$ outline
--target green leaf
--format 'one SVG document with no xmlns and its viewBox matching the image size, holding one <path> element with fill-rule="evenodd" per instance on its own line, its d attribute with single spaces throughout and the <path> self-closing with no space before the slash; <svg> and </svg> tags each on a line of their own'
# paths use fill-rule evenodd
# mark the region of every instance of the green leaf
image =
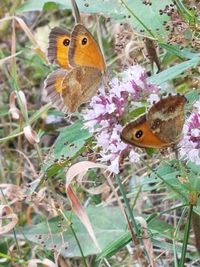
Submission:
<svg viewBox="0 0 200 267">
<path fill-rule="evenodd" d="M 191 109 L 196 101 L 199 99 L 199 94 L 198 90 L 192 89 L 194 90 L 191 90 L 185 94 L 185 98 L 186 97 L 188 102 L 187 104 L 187 108 Z"/>
<path fill-rule="evenodd" d="M 60 133 L 55 143 L 54 151 L 54 155 L 57 160 L 63 156 L 66 160 L 67 159 L 71 158 L 76 155 L 79 150 L 85 145 L 87 139 L 88 139 L 92 136 L 89 132 L 88 130 L 83 128 L 84 126 L 82 122 L 78 121 L 73 124 L 69 126 L 63 128 L 59 130 L 61 132 Z"/>
<path fill-rule="evenodd" d="M 200 191 L 200 179 L 199 181 L 198 176 L 200 169 L 199 167 L 198 172 L 193 172 L 191 165 L 192 164 L 188 164 L 188 166 L 180 161 L 176 160 L 173 160 L 169 162 L 164 162 L 160 164 L 156 170 L 156 173 L 160 176 L 169 184 L 173 185 L 173 187 L 178 191 L 176 192 L 180 192 L 180 195 L 184 195 L 189 201 L 189 194 L 196 191 Z M 153 172 L 150 177 L 155 179 L 157 175 Z M 158 187 L 161 189 L 161 186 Z M 166 186 L 165 184 L 162 185 Z"/>
<path fill-rule="evenodd" d="M 156 219 L 152 219 L 148 224 L 148 228 L 151 229 L 151 234 L 155 235 L 158 234 L 161 236 L 171 240 L 175 237 L 174 236 L 175 227 L 157 218 Z"/>
<path fill-rule="evenodd" d="M 163 24 L 163 22 L 169 20 L 169 16 L 165 15 L 166 14 L 160 15 L 159 12 L 160 9 L 164 9 L 166 5 L 172 4 L 172 0 L 154 0 L 151 6 L 143 4 L 141 0 L 127 0 L 123 1 L 113 0 L 107 1 L 97 0 L 95 1 L 91 0 L 87 0 L 87 6 L 85 1 L 77 0 L 77 4 L 80 12 L 87 13 L 96 13 L 101 14 L 114 19 L 128 21 L 137 31 L 144 30 L 151 36 L 155 35 L 156 36 L 166 34 Z M 37 1 L 33 0 L 29 0 L 21 6 L 18 10 L 18 12 L 24 12 L 37 10 L 41 11 L 46 3 L 52 3 L 57 3 L 60 8 L 71 9 L 71 1 L 67 0 L 51 0 L 53 1 L 43 0 Z"/>
<path fill-rule="evenodd" d="M 128 233 L 124 233 L 123 235 L 106 246 L 98 256 L 96 260 L 97 261 L 98 261 L 105 257 L 111 257 L 113 255 L 123 247 L 131 241 L 131 237 L 130 232 L 126 232 Z"/>
<path fill-rule="evenodd" d="M 200 56 L 200 54 L 198 53 L 193 53 L 186 49 L 180 49 L 179 46 L 175 45 L 171 45 L 164 43 L 159 43 L 160 46 L 165 49 L 172 54 L 177 56 L 178 57 L 185 59 L 190 59 L 195 58 Z"/>
<path fill-rule="evenodd" d="M 148 81 L 155 84 L 160 85 L 166 82 L 175 78 L 179 75 L 183 73 L 185 71 L 190 68 L 195 67 L 200 63 L 200 56 L 193 58 L 189 60 L 176 65 L 155 75 L 148 78 Z"/>
<path fill-rule="evenodd" d="M 42 11 L 44 6 L 45 6 L 47 9 L 49 4 L 49 7 L 52 6 L 53 3 L 55 7 L 55 4 L 57 4 L 56 6 L 64 8 L 66 8 L 67 7 L 63 6 L 64 1 L 60 0 L 53 1 L 45 0 L 36 1 L 32 0 L 28 0 L 30 1 L 27 1 L 18 8 L 17 11 L 21 13 L 22 12 L 27 12 L 34 11 L 39 10 L 37 11 Z M 67 3 L 67 0 L 66 1 Z"/>
<path fill-rule="evenodd" d="M 191 25 L 195 25 L 197 22 L 197 16 L 196 18 L 197 12 L 191 9 L 190 11 L 186 6 L 185 6 L 183 2 L 179 0 L 175 0 L 175 3 L 177 7 L 179 12 L 184 19 Z"/>
<path fill-rule="evenodd" d="M 60 215 L 49 220 L 27 228 L 22 228 L 17 236 L 20 238 L 25 238 L 33 242 L 44 246 L 48 249 L 54 249 L 66 257 L 80 257 L 81 255 L 77 244 L 69 225 L 72 225 L 83 251 L 85 256 L 94 254 L 98 254 L 97 249 L 93 243 L 86 229 L 75 215 L 70 212 L 65 212 L 65 216 L 70 220 L 67 223 Z M 110 256 L 125 245 L 131 240 L 126 221 L 121 211 L 118 207 L 97 207 L 91 206 L 86 209 L 86 211 L 89 217 L 99 244 L 102 250 L 98 258 L 99 259 L 104 256 Z M 165 238 L 169 239 L 173 238 L 174 227 L 158 219 L 152 219 L 148 224 L 149 233 L 153 235 L 161 234 Z"/>
<path fill-rule="evenodd" d="M 93 243 L 86 229 L 75 215 L 70 212 L 65 212 L 66 217 L 69 218 L 69 225 L 65 220 L 64 222 L 60 216 L 55 217 L 50 220 L 31 227 L 26 229 L 21 229 L 23 233 L 22 238 L 24 238 L 23 235 L 29 240 L 38 244 L 44 245 L 48 249 L 54 249 L 58 251 L 65 257 L 80 257 L 81 255 L 77 244 L 73 234 L 70 228 L 70 223 L 71 223 L 79 241 L 85 256 L 95 254 L 97 254 L 97 249 Z M 127 233 L 127 228 L 126 223 L 124 217 L 119 208 L 115 207 L 90 207 L 86 210 L 91 222 L 96 236 L 100 246 L 103 249 L 116 239 L 120 238 L 123 234 Z M 115 224 L 112 224 L 114 220 Z"/>
<path fill-rule="evenodd" d="M 52 151 L 51 155 L 52 155 L 45 163 L 42 167 L 42 171 L 46 173 L 48 177 L 51 177 L 58 173 L 61 170 L 69 165 L 70 161 L 76 157 L 86 149 L 86 144 L 88 140 L 92 136 L 89 132 L 88 130 L 83 128 L 84 127 L 83 122 L 79 120 L 79 121 L 74 122 L 73 124 L 66 127 L 62 128 L 59 129 L 60 133 L 55 142 L 53 151 Z"/>
</svg>

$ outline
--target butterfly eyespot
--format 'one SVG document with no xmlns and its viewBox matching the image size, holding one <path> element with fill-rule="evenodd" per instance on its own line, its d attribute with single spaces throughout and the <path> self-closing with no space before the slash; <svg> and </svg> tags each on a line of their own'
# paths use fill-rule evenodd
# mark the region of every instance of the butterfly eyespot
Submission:
<svg viewBox="0 0 200 267">
<path fill-rule="evenodd" d="M 70 42 L 70 40 L 68 39 L 64 39 L 63 42 L 64 47 L 65 46 L 69 46 Z"/>
<path fill-rule="evenodd" d="M 135 134 L 135 137 L 138 139 L 142 137 L 143 135 L 143 131 L 142 130 L 138 130 Z"/>
<path fill-rule="evenodd" d="M 85 37 L 83 38 L 81 43 L 83 44 L 81 45 L 86 45 L 87 43 L 87 38 Z"/>
</svg>

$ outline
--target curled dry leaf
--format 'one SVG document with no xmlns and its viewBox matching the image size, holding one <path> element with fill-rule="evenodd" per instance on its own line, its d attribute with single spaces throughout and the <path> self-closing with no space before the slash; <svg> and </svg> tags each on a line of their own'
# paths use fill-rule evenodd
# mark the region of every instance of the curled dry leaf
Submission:
<svg viewBox="0 0 200 267">
<path fill-rule="evenodd" d="M 96 163 L 88 161 L 83 161 L 75 164 L 71 166 L 68 170 L 66 174 L 66 190 L 67 196 L 68 196 L 71 203 L 71 206 L 74 212 L 81 221 L 86 228 L 89 234 L 97 248 L 100 250 L 100 249 L 91 224 L 89 219 L 86 213 L 79 200 L 73 191 L 73 190 L 70 185 L 71 181 L 78 175 L 79 175 L 79 180 L 80 182 L 80 177 L 82 178 L 89 169 L 94 168 L 100 168 L 107 169 L 107 166 L 103 164 Z"/>
<path fill-rule="evenodd" d="M 74 178 L 78 175 L 79 175 L 79 180 L 78 178 L 79 182 L 81 179 L 86 173 L 89 169 L 94 168 L 100 168 L 107 169 L 107 166 L 103 164 L 91 162 L 89 161 L 81 161 L 83 162 L 79 162 L 71 166 L 68 170 L 66 176 L 66 186 L 68 186 Z"/>
<path fill-rule="evenodd" d="M 101 251 L 100 247 L 96 238 L 90 221 L 85 210 L 82 206 L 80 202 L 70 185 L 67 187 L 66 188 L 66 192 L 69 199 L 70 200 L 72 209 L 77 216 L 86 228 L 90 236 L 97 248 Z"/>
<path fill-rule="evenodd" d="M 43 267 L 57 267 L 57 265 L 48 259 L 44 258 L 46 259 L 41 260 L 37 259 L 33 259 L 28 261 L 28 266 L 26 267 L 36 267 L 41 266 L 41 263 Z"/>
<path fill-rule="evenodd" d="M 9 105 L 10 107 L 9 112 L 11 115 L 13 119 L 18 120 L 20 117 L 21 113 L 19 109 L 17 108 L 16 103 L 16 98 L 18 98 L 18 103 L 23 106 L 24 111 L 27 112 L 27 103 L 25 95 L 23 92 L 23 91 L 20 90 L 19 92 L 11 92 L 9 99 Z"/>
<path fill-rule="evenodd" d="M 19 186 L 12 184 L 0 184 L 0 187 L 3 192 L 3 193 L 6 197 L 6 198 L 9 202 L 10 205 L 13 204 L 18 201 L 22 201 L 24 199 L 25 195 L 23 191 Z"/>
<path fill-rule="evenodd" d="M 21 102 L 25 110 L 27 110 L 27 101 L 24 93 L 22 93 L 24 92 L 20 90 L 18 93 L 18 95 L 20 99 L 21 100 L 17 100 Z"/>
<path fill-rule="evenodd" d="M 34 199 L 35 204 L 38 205 L 43 201 L 46 196 L 46 192 L 47 188 L 45 187 L 44 187 L 39 190 L 39 191 L 36 195 Z"/>
<path fill-rule="evenodd" d="M 107 182 L 104 182 L 102 185 L 95 187 L 87 189 L 85 187 L 84 190 L 93 195 L 95 195 L 102 194 L 106 192 L 108 193 L 110 190 L 110 186 L 108 186 Z"/>
<path fill-rule="evenodd" d="M 40 141 L 38 136 L 36 132 L 32 129 L 30 125 L 28 125 L 24 127 L 23 131 L 26 138 L 29 142 L 31 144 L 39 143 L 39 141 Z"/>
<path fill-rule="evenodd" d="M 13 229 L 18 222 L 18 218 L 17 216 L 8 205 L 0 205 L 0 235 L 2 235 L 9 232 L 9 231 Z M 12 220 L 5 225 L 4 224 L 4 220 L 10 220 L 8 219 Z"/>
<path fill-rule="evenodd" d="M 15 92 L 11 92 L 9 99 L 9 105 L 10 107 L 9 112 L 14 120 L 18 120 L 20 117 L 20 112 L 18 108 L 16 106 L 16 97 Z"/>
</svg>

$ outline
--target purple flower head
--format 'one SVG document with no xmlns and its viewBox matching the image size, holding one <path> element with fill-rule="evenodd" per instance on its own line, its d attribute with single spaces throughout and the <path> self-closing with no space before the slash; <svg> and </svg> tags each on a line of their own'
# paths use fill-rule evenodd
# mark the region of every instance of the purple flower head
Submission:
<svg viewBox="0 0 200 267">
<path fill-rule="evenodd" d="M 100 148 L 101 161 L 109 163 L 108 171 L 116 173 L 119 173 L 119 162 L 121 157 L 129 153 L 130 162 L 139 162 L 139 154 L 132 149 L 130 153 L 131 146 L 121 141 L 120 136 L 122 129 L 121 123 L 126 112 L 128 112 L 129 108 L 133 102 L 145 100 L 150 96 L 150 102 L 156 100 L 156 92 L 158 92 L 158 88 L 156 85 L 148 84 L 147 77 L 145 70 L 140 65 L 135 65 L 124 71 L 119 78 L 113 78 L 109 84 L 110 89 L 107 92 L 103 86 L 99 90 L 99 95 L 93 97 L 91 102 L 89 108 L 84 115 L 85 127 L 89 129 L 90 132 L 94 133 L 96 141 L 96 147 Z"/>
<path fill-rule="evenodd" d="M 183 128 L 183 135 L 184 135 L 182 140 L 180 143 L 181 147 L 180 152 L 181 156 L 186 159 L 197 164 L 198 165 L 200 165 L 200 100 L 193 105 L 197 109 L 190 116 L 187 120 Z"/>
</svg>

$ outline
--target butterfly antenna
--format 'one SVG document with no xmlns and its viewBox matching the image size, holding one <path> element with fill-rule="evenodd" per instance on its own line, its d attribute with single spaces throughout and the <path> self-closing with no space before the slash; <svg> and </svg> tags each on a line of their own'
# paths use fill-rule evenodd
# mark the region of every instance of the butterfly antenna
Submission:
<svg viewBox="0 0 200 267">
<path fill-rule="evenodd" d="M 76 24 L 79 23 L 81 23 L 81 20 L 79 10 L 75 0 L 71 0 L 73 14 L 75 19 Z"/>
</svg>

